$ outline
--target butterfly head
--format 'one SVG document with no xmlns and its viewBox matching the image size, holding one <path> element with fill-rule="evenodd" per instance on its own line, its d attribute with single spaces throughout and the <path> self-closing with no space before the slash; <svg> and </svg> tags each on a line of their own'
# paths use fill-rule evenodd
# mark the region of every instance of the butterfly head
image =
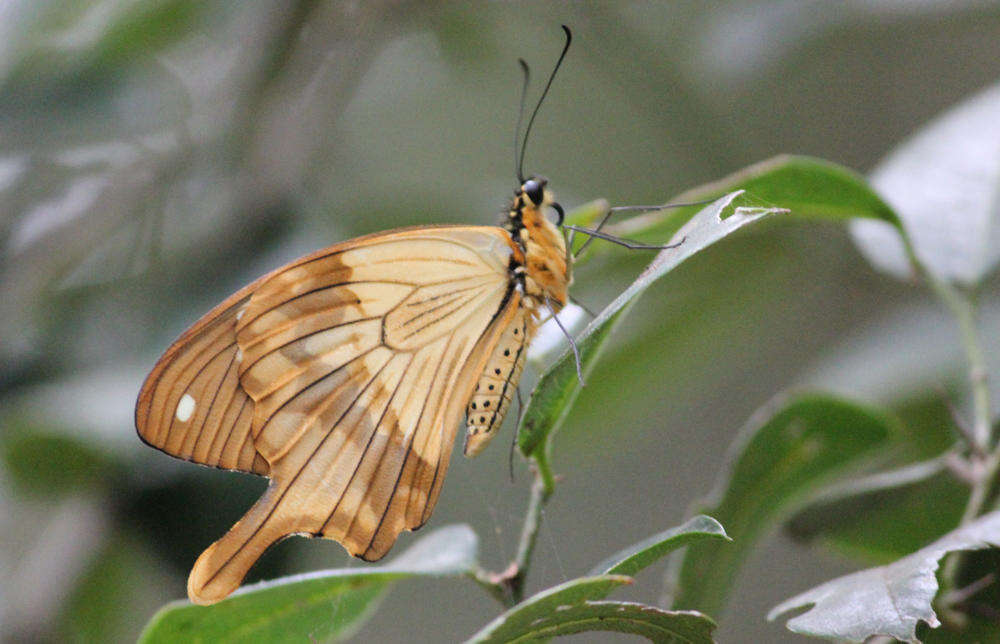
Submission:
<svg viewBox="0 0 1000 644">
<path fill-rule="evenodd" d="M 555 226 L 561 226 L 564 219 L 564 212 L 562 208 L 554 199 L 551 191 L 547 189 L 548 180 L 543 177 L 534 176 L 524 181 L 517 193 L 516 197 L 523 197 L 526 206 L 541 210 L 550 208 L 556 213 Z"/>
<path fill-rule="evenodd" d="M 542 244 L 558 244 L 555 239 L 563 239 L 560 230 L 564 220 L 564 210 L 554 199 L 552 191 L 548 189 L 548 179 L 534 175 L 524 181 L 515 193 L 508 215 L 509 219 L 507 228 L 522 245 L 530 238 Z"/>
<path fill-rule="evenodd" d="M 520 228 L 527 227 L 535 228 L 544 226 L 543 222 L 549 224 L 546 228 L 558 233 L 558 229 L 563 223 L 565 214 L 563 208 L 554 199 L 552 191 L 548 189 L 548 180 L 540 176 L 533 175 L 522 182 L 521 186 L 516 190 L 509 214 L 513 232 Z"/>
</svg>

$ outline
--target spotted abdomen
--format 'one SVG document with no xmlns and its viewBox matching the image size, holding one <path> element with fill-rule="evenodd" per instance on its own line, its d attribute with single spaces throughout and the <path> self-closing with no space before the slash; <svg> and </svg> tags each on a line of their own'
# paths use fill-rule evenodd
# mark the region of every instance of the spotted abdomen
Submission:
<svg viewBox="0 0 1000 644">
<path fill-rule="evenodd" d="M 464 452 L 468 458 L 477 455 L 498 432 L 520 379 L 529 342 L 534 333 L 534 326 L 529 312 L 521 307 L 503 334 L 478 381 L 476 388 L 467 406 L 467 433 Z"/>
</svg>

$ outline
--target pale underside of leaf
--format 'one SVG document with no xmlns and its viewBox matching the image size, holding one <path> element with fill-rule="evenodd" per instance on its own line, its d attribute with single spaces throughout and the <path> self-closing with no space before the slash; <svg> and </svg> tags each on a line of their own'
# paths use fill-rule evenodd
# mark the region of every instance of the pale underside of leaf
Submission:
<svg viewBox="0 0 1000 644">
<path fill-rule="evenodd" d="M 897 148 L 872 173 L 871 182 L 899 215 L 921 263 L 938 279 L 973 286 L 993 270 L 1000 258 L 1000 122 L 997 116 L 1000 105 L 1000 85 L 995 85 L 946 112 Z M 851 230 L 858 247 L 877 268 L 902 278 L 910 277 L 911 269 L 897 230 L 879 222 L 858 220 L 851 223 Z"/>
<path fill-rule="evenodd" d="M 993 512 L 952 532 L 924 548 L 889 565 L 864 570 L 832 580 L 783 602 L 769 612 L 768 619 L 772 620 L 794 609 L 808 607 L 807 611 L 789 620 L 787 626 L 790 630 L 803 634 L 855 642 L 861 642 L 874 635 L 884 635 L 908 642 L 916 642 L 916 627 L 921 620 L 933 628 L 941 625 L 931 605 L 938 590 L 938 584 L 935 574 L 941 558 L 947 553 L 962 550 L 975 550 L 1000 545 L 1000 512 Z"/>
</svg>

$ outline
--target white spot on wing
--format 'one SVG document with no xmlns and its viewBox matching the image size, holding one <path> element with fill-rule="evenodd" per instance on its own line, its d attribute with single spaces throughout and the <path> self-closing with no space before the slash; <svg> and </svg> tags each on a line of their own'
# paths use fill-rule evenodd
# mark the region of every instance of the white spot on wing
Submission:
<svg viewBox="0 0 1000 644">
<path fill-rule="evenodd" d="M 190 395 L 185 393 L 180 400 L 176 409 L 176 417 L 178 421 L 185 422 L 189 420 L 195 411 L 196 403 L 195 399 Z"/>
</svg>

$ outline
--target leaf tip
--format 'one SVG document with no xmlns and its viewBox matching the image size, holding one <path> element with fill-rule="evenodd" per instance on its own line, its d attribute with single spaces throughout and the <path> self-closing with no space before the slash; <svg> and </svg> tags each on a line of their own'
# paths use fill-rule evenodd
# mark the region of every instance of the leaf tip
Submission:
<svg viewBox="0 0 1000 644">
<path fill-rule="evenodd" d="M 723 539 L 730 542 L 734 540 L 729 536 L 724 527 L 719 521 L 709 515 L 699 514 L 691 519 L 691 523 L 697 525 L 697 529 L 714 537 Z"/>
</svg>

